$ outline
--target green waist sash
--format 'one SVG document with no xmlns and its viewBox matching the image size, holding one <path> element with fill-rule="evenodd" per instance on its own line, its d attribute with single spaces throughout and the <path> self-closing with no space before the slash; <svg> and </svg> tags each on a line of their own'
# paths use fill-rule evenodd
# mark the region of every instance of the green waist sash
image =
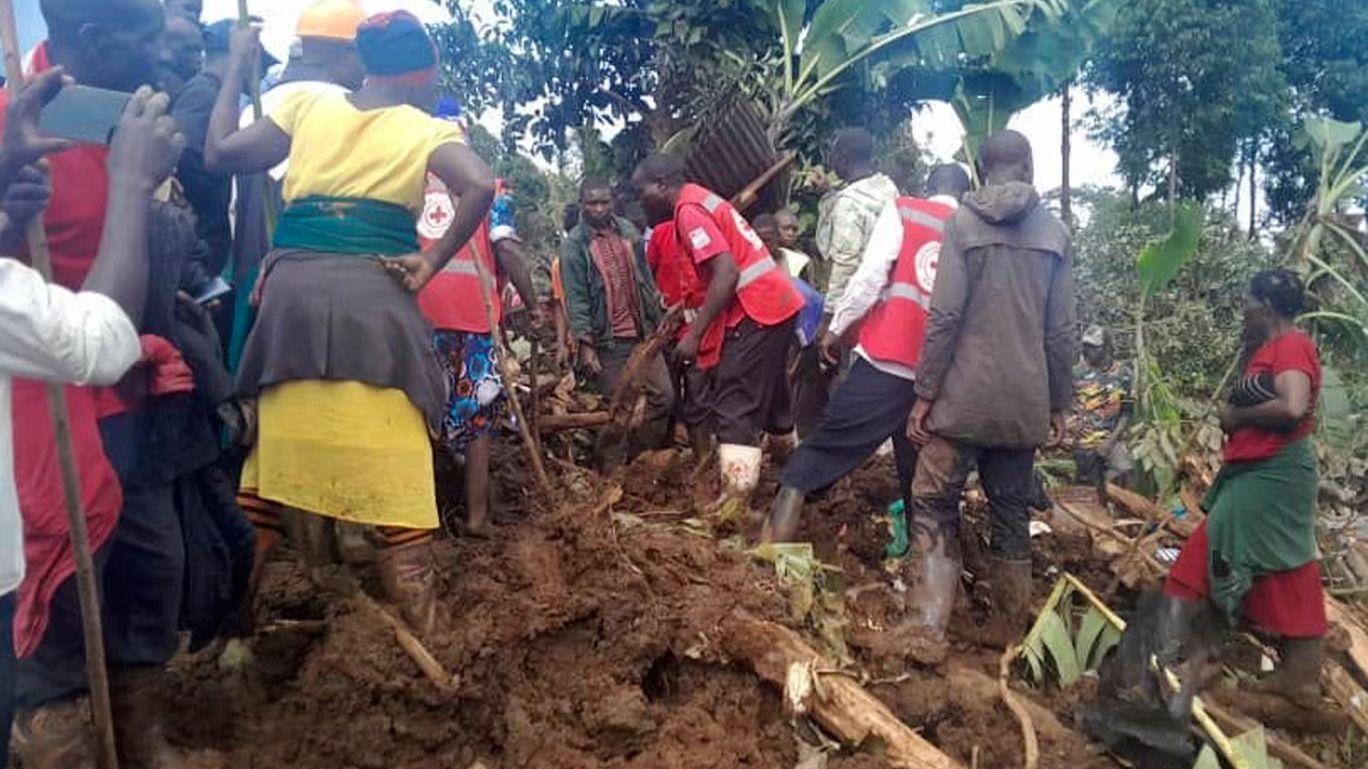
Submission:
<svg viewBox="0 0 1368 769">
<path fill-rule="evenodd" d="M 309 196 L 291 202 L 280 217 L 273 238 L 273 247 L 345 254 L 394 256 L 416 252 L 419 248 L 416 230 L 416 218 L 407 208 L 390 203 L 368 199 L 319 196 Z"/>
</svg>

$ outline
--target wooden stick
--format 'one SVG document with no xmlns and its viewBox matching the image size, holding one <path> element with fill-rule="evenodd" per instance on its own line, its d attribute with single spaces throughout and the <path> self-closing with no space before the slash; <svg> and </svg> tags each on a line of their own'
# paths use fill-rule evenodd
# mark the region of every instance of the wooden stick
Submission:
<svg viewBox="0 0 1368 769">
<path fill-rule="evenodd" d="M 551 485 L 542 461 L 538 443 L 533 437 L 516 391 L 516 377 L 509 364 L 509 354 L 499 334 L 499 327 L 494 309 L 492 292 L 497 284 L 485 264 L 478 236 L 469 241 L 478 278 L 481 294 L 492 339 L 496 349 L 496 360 L 499 366 L 505 389 L 539 489 L 544 501 L 549 504 L 554 500 Z"/>
<path fill-rule="evenodd" d="M 1039 763 L 1039 743 L 1033 721 L 1028 711 L 1017 696 L 1011 689 L 1008 683 L 1011 662 L 1021 654 L 1020 645 L 1011 645 L 999 659 L 998 691 L 1004 703 L 1019 722 L 1024 744 L 1024 769 L 1036 769 Z"/>
<path fill-rule="evenodd" d="M 272 192 L 269 172 L 262 172 L 258 177 L 259 193 L 262 197 L 263 212 L 268 240 L 274 231 L 278 216 L 275 208 L 276 202 Z M 260 121 L 264 115 L 260 87 L 262 76 L 260 68 L 261 58 L 259 54 L 252 63 L 252 68 L 248 86 L 250 100 L 253 110 L 254 121 Z M 251 20 L 247 0 L 238 0 L 238 25 L 243 27 L 250 26 Z"/>
<path fill-rule="evenodd" d="M 118 769 L 119 765 L 113 722 L 99 592 L 90 546 L 86 517 L 82 507 L 80 479 L 77 470 L 65 391 L 61 384 L 46 385 L 62 481 L 63 493 L 75 563 L 93 719 L 100 748 L 101 765 L 106 769 Z M 0 40 L 3 44 L 6 73 L 10 100 L 15 98 L 24 81 L 12 0 L 0 0 Z M 29 224 L 27 236 L 31 264 L 47 282 L 51 282 L 51 264 L 42 214 Z"/>
<path fill-rule="evenodd" d="M 1265 743 L 1269 753 L 1287 763 L 1307 769 L 1328 769 L 1325 765 L 1302 751 L 1297 747 L 1282 740 L 1265 729 Z M 1262 727 L 1258 722 L 1245 716 L 1228 711 L 1208 701 L 1205 705 L 1206 711 L 1225 731 L 1238 734 L 1247 732 Z"/>
<path fill-rule="evenodd" d="M 732 198 L 729 202 L 739 211 L 743 212 L 757 201 L 759 191 L 773 178 L 797 158 L 797 153 L 793 151 L 788 151 L 758 177 Z"/>
<path fill-rule="evenodd" d="M 404 623 L 387 611 L 358 588 L 354 594 L 355 599 L 361 607 L 378 618 L 392 629 L 400 646 L 413 661 L 424 675 L 442 691 L 450 693 L 458 689 L 459 677 L 451 674 L 443 667 Z"/>
<path fill-rule="evenodd" d="M 609 412 L 605 411 L 562 414 L 549 414 L 541 416 L 537 425 L 539 430 L 545 432 L 550 432 L 573 429 L 583 429 L 599 427 L 608 424 L 611 420 Z"/>
<path fill-rule="evenodd" d="M 616 451 L 630 431 L 630 421 L 640 390 L 641 379 L 646 372 L 650 361 L 658 356 L 675 334 L 682 319 L 682 304 L 670 308 L 650 336 L 635 346 L 624 367 L 609 400 L 610 425 L 598 435 L 594 454 L 600 465 L 604 465 L 610 450 Z"/>
<path fill-rule="evenodd" d="M 816 670 L 836 668 L 834 664 L 811 647 L 793 630 L 751 616 L 739 610 L 721 623 L 720 645 L 731 659 L 745 662 L 764 680 L 781 687 L 786 685 L 791 667 L 796 664 L 814 666 L 814 678 L 821 678 L 807 704 L 811 715 L 824 729 L 848 746 L 857 747 L 868 742 L 882 743 L 883 756 L 892 766 L 909 769 L 962 769 L 960 764 L 942 752 L 901 721 L 879 700 L 848 675 L 824 675 Z"/>
<path fill-rule="evenodd" d="M 534 332 L 532 333 L 529 363 L 529 380 L 532 384 L 530 391 L 530 422 L 529 426 L 533 439 L 537 442 L 538 456 L 542 455 L 540 440 L 540 432 L 539 423 L 541 418 L 540 411 L 540 389 L 537 385 L 540 365 L 539 358 L 540 349 L 538 335 Z"/>
</svg>

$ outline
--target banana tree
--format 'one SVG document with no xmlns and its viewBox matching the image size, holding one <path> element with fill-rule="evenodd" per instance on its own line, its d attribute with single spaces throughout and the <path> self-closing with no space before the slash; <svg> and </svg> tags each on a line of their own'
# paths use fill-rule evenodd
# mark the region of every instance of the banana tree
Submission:
<svg viewBox="0 0 1368 769">
<path fill-rule="evenodd" d="M 1324 279 L 1335 285 L 1339 301 L 1327 301 L 1328 306 L 1307 315 L 1304 319 L 1323 321 L 1345 325 L 1364 338 L 1368 338 L 1368 297 L 1352 279 L 1353 273 L 1368 271 L 1368 253 L 1360 236 L 1347 225 L 1340 212 L 1351 202 L 1368 195 L 1368 132 L 1357 122 L 1342 122 L 1327 118 L 1317 118 L 1306 121 L 1301 138 L 1304 146 L 1309 146 L 1319 165 L 1319 178 L 1316 196 L 1295 233 L 1289 260 L 1292 266 L 1306 273 L 1308 285 L 1315 286 Z M 1348 264 L 1335 264 L 1334 252 L 1348 256 Z"/>
</svg>

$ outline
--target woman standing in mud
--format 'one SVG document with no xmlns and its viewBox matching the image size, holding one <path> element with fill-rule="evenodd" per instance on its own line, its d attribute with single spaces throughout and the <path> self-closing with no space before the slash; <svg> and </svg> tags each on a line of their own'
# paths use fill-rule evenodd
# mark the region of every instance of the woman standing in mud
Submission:
<svg viewBox="0 0 1368 769">
<path fill-rule="evenodd" d="M 300 93 L 245 130 L 237 131 L 237 85 L 258 50 L 257 32 L 246 28 L 234 32 L 231 63 L 211 119 L 205 158 L 215 170 L 243 173 L 262 171 L 289 157 L 290 169 L 284 188 L 285 208 L 253 294 L 260 308 L 237 374 L 242 395 L 259 398 L 257 438 L 242 472 L 240 502 L 258 528 L 260 550 L 279 537 L 281 509 L 288 507 L 348 522 L 378 526 L 386 541 L 377 559 L 384 588 L 419 633 L 430 631 L 435 619 L 434 573 L 430 550 L 431 534 L 438 526 L 429 435 L 441 421 L 446 395 L 442 374 L 429 346 L 430 332 L 414 296 L 470 238 L 489 209 L 495 185 L 488 167 L 466 146 L 460 126 L 429 117 L 437 96 L 438 52 L 419 21 L 406 12 L 373 15 L 359 26 L 355 44 L 368 75 L 362 88 L 351 94 Z M 447 234 L 420 253 L 415 228 L 429 171 L 442 179 L 458 200 Z"/>
<path fill-rule="evenodd" d="M 1254 277 L 1245 308 L 1246 363 L 1220 419 L 1227 436 L 1223 467 L 1203 503 L 1208 516 L 1185 545 L 1163 589 L 1170 610 L 1191 620 L 1209 601 L 1231 627 L 1242 618 L 1281 638 L 1281 665 L 1273 675 L 1253 685 L 1257 690 L 1278 695 L 1299 707 L 1316 709 L 1320 701 L 1319 681 L 1328 627 L 1318 565 L 1315 529 L 1318 471 L 1311 436 L 1322 377 L 1315 343 L 1293 324 L 1305 304 L 1301 278 L 1288 270 L 1267 270 Z"/>
</svg>

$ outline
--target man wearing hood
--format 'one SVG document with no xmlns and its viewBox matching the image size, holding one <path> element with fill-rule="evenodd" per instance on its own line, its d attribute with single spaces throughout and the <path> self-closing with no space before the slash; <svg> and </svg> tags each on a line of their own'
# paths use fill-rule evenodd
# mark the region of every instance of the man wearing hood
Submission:
<svg viewBox="0 0 1368 769">
<path fill-rule="evenodd" d="M 945 632 L 961 571 L 958 503 L 969 472 L 976 466 L 990 504 L 992 568 L 989 576 L 995 619 L 992 636 L 1020 633 L 1032 602 L 1028 506 L 1035 448 L 1061 436 L 1072 397 L 1074 298 L 1069 232 L 1042 204 L 1034 188 L 1031 146 L 1021 134 L 1005 130 L 988 138 L 980 150 L 981 189 L 965 196 L 963 206 L 947 221 L 931 303 L 926 338 L 916 377 L 917 403 L 908 421 L 908 436 L 922 445 L 912 488 L 913 504 L 909 522 L 913 551 L 913 616 L 907 625 L 909 653 L 923 662 L 938 663 L 946 651 Z"/>
</svg>

